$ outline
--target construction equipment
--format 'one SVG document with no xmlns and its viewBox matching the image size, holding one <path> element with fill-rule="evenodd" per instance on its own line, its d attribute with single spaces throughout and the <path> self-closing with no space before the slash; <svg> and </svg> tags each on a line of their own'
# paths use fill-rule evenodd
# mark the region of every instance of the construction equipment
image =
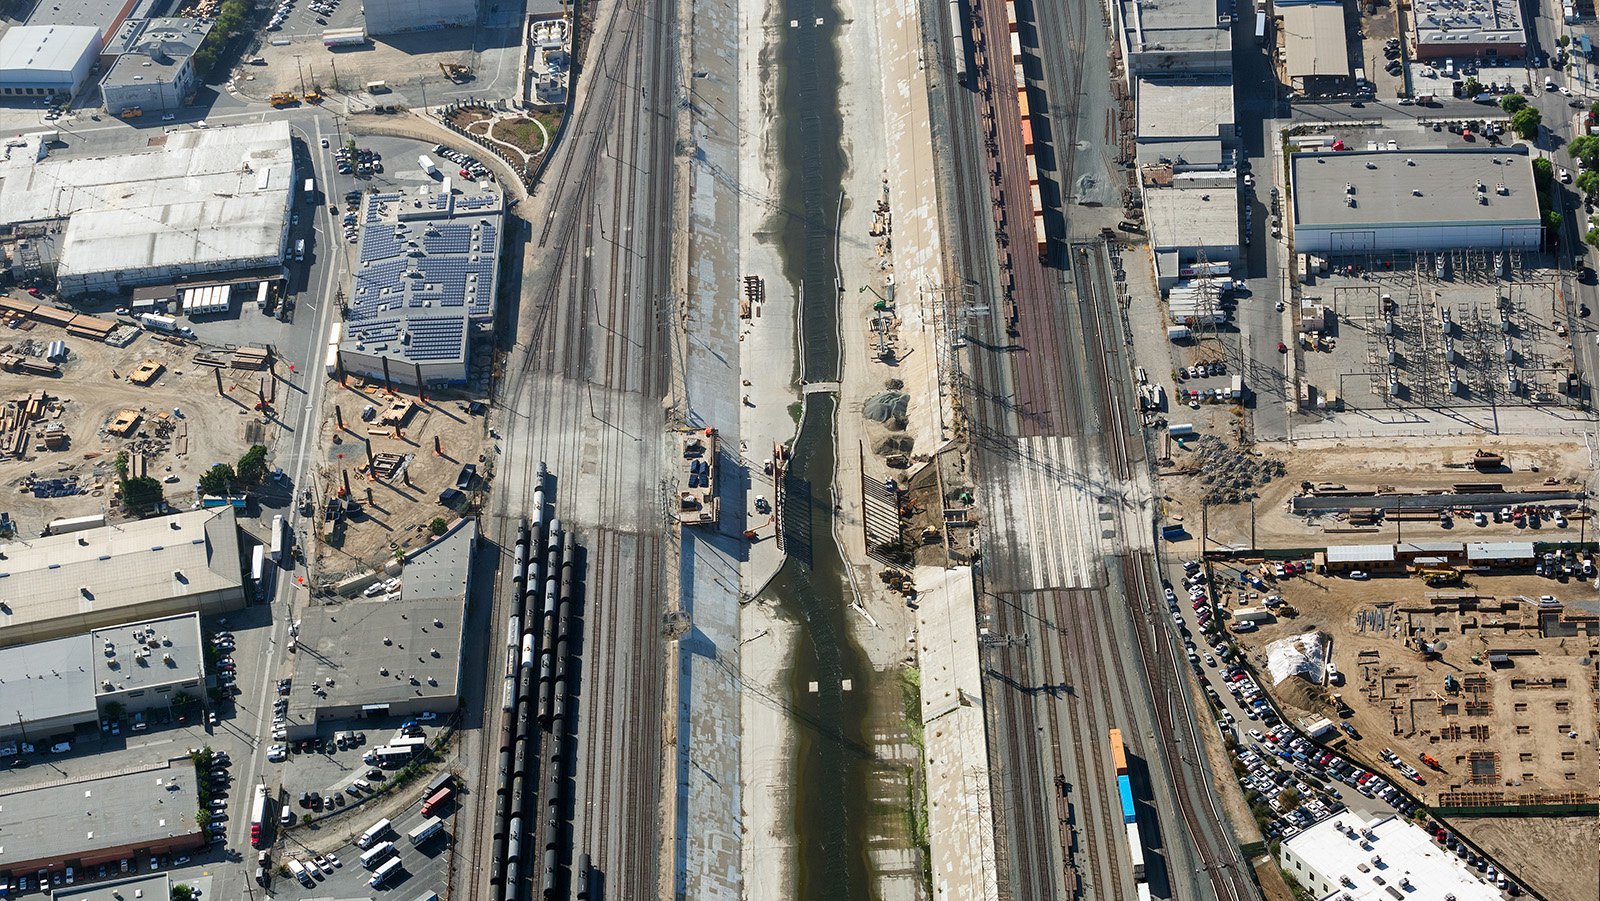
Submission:
<svg viewBox="0 0 1600 901">
<path fill-rule="evenodd" d="M 272 94 L 269 98 L 269 103 L 275 108 L 280 108 L 298 103 L 299 99 L 291 92 L 282 92 Z"/>
<path fill-rule="evenodd" d="M 126 120 L 130 120 L 138 118 L 142 116 L 142 109 L 138 107 L 131 107 L 120 113 L 120 118 Z"/>
<path fill-rule="evenodd" d="M 1435 770 L 1442 770 L 1442 766 L 1436 758 L 1428 754 L 1421 754 L 1420 759 L 1424 764 Z"/>
<path fill-rule="evenodd" d="M 1418 571 L 1424 578 L 1425 584 L 1431 587 L 1440 587 L 1457 586 L 1461 584 L 1463 579 L 1461 572 L 1454 568 L 1438 568 L 1434 569 L 1425 569 Z"/>
<path fill-rule="evenodd" d="M 460 83 L 471 79 L 474 71 L 468 66 L 457 64 L 440 62 L 439 65 L 444 76 L 454 82 Z"/>
<path fill-rule="evenodd" d="M 306 93 L 303 98 L 306 103 L 317 104 L 323 101 L 323 95 L 319 92 L 314 90 Z"/>
</svg>

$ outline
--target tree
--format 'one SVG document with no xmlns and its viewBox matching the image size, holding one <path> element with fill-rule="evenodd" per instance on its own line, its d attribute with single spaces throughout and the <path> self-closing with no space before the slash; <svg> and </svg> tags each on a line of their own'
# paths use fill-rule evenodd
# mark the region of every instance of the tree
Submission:
<svg viewBox="0 0 1600 901">
<path fill-rule="evenodd" d="M 1277 800 L 1286 809 L 1292 809 L 1298 806 L 1301 799 L 1300 794 L 1296 789 L 1290 788 L 1285 788 L 1278 796 Z"/>
<path fill-rule="evenodd" d="M 1528 101 L 1527 97 L 1519 93 L 1514 93 L 1503 96 L 1499 104 L 1505 112 L 1509 114 L 1513 114 L 1528 106 Z"/>
<path fill-rule="evenodd" d="M 1542 195 L 1546 194 L 1554 176 L 1554 166 L 1549 159 L 1540 157 L 1532 161 L 1532 167 L 1536 182 L 1536 189 Z"/>
<path fill-rule="evenodd" d="M 205 495 L 222 496 L 230 494 L 237 483 L 238 479 L 232 467 L 225 463 L 216 463 L 199 478 L 199 489 Z"/>
<path fill-rule="evenodd" d="M 172 901 L 193 901 L 194 897 L 194 891 L 192 887 L 186 884 L 180 883 L 173 886 L 171 890 L 171 897 Z"/>
<path fill-rule="evenodd" d="M 1531 140 L 1537 136 L 1542 122 L 1542 116 L 1536 108 L 1526 107 L 1513 114 L 1511 121 L 1511 127 L 1520 137 L 1526 140 Z"/>
<path fill-rule="evenodd" d="M 1595 167 L 1597 147 L 1600 147 L 1600 139 L 1593 135 L 1582 135 L 1571 140 L 1568 145 L 1567 150 L 1577 161 L 1587 161 L 1588 170 L 1593 171 Z"/>
<path fill-rule="evenodd" d="M 433 535 L 440 536 L 444 534 L 448 528 L 448 522 L 442 517 L 435 517 L 430 524 L 430 530 Z"/>
<path fill-rule="evenodd" d="M 266 474 L 267 448 L 263 445 L 254 443 L 237 462 L 237 475 L 240 483 L 246 485 L 252 485 L 260 483 Z"/>
<path fill-rule="evenodd" d="M 1559 232 L 1564 220 L 1563 216 L 1559 212 L 1552 210 L 1547 210 L 1544 214 L 1544 225 L 1547 230 L 1551 232 Z"/>
<path fill-rule="evenodd" d="M 124 508 L 139 514 L 150 512 L 163 498 L 163 491 L 160 483 L 148 476 L 120 481 L 119 490 Z"/>
<path fill-rule="evenodd" d="M 1600 188 L 1600 174 L 1591 169 L 1580 173 L 1575 180 L 1575 186 L 1585 197 L 1593 197 L 1597 192 L 1597 188 Z"/>
<path fill-rule="evenodd" d="M 1469 77 L 1463 84 L 1463 96 L 1470 98 L 1474 97 L 1483 92 L 1483 85 L 1474 77 Z"/>
</svg>

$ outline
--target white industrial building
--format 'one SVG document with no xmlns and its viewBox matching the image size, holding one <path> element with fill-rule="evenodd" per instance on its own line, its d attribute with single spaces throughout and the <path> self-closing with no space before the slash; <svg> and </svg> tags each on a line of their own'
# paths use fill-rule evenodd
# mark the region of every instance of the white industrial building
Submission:
<svg viewBox="0 0 1600 901">
<path fill-rule="evenodd" d="M 239 535 L 233 507 L 189 512 L 39 538 L 0 543 L 0 647 L 44 641 L 133 621 L 197 612 L 207 615 L 241 608 L 244 602 L 244 578 Z"/>
<path fill-rule="evenodd" d="M 415 194 L 389 193 L 365 195 L 360 220 L 361 236 L 342 339 L 332 369 L 412 385 L 463 384 L 470 376 L 473 326 L 494 320 L 504 203 L 500 192 L 491 187 L 456 194 L 448 178 Z"/>
<path fill-rule="evenodd" d="M 1137 83 L 1136 128 L 1136 155 L 1140 165 L 1169 165 L 1176 171 L 1233 169 L 1235 165 L 1235 135 L 1234 92 L 1231 80 L 1223 75 L 1179 78 L 1139 78 Z"/>
<path fill-rule="evenodd" d="M 190 18 L 158 18 L 126 22 L 116 42 L 121 52 L 101 81 L 102 103 L 108 112 L 118 115 L 135 108 L 148 113 L 180 108 L 198 89 L 199 80 L 193 64 L 193 56 L 212 29 L 212 23 Z"/>
<path fill-rule="evenodd" d="M 1420 827 L 1393 814 L 1368 821 L 1347 810 L 1281 842 L 1278 853 L 1281 868 L 1314 898 L 1342 901 L 1470 901 L 1504 901 L 1502 892 L 1470 870 L 1464 862 L 1434 842 L 1429 834 Z"/>
<path fill-rule="evenodd" d="M 1352 87 L 1344 4 L 1337 2 L 1313 2 L 1278 7 L 1283 21 L 1285 72 L 1295 93 L 1310 96 L 1320 96 L 1350 91 Z"/>
<path fill-rule="evenodd" d="M 276 121 L 225 128 L 176 130 L 167 135 L 162 147 L 104 157 L 51 158 L 37 135 L 8 143 L 0 160 L 0 226 L 67 221 L 58 238 L 55 263 L 61 293 L 107 292 L 213 274 L 270 267 L 282 261 L 294 188 L 295 169 L 288 122 Z"/>
<path fill-rule="evenodd" d="M 471 26 L 477 22 L 477 0 L 387 0 L 374 0 L 362 6 L 367 32 L 376 35 L 400 33 L 446 27 Z"/>
<path fill-rule="evenodd" d="M 100 30 L 92 25 L 16 25 L 0 35 L 0 96 L 21 96 L 67 98 L 75 95 L 94 69 L 102 44 Z"/>
<path fill-rule="evenodd" d="M 1240 237 L 1240 204 L 1236 172 L 1229 170 L 1220 172 L 1179 174 L 1162 179 L 1160 184 L 1151 184 L 1147 176 L 1144 199 L 1146 221 L 1160 290 L 1167 291 L 1182 278 L 1184 270 L 1200 263 L 1240 265 L 1243 259 Z"/>
<path fill-rule="evenodd" d="M 1232 73 L 1232 27 L 1234 3 L 1221 0 L 1119 0 L 1113 5 L 1129 78 L 1150 74 Z"/>
<path fill-rule="evenodd" d="M 1295 153 L 1291 158 L 1290 185 L 1296 252 L 1327 255 L 1479 249 L 1538 249 L 1542 241 L 1541 219 L 1530 157 L 1519 148 L 1467 148 Z"/>
<path fill-rule="evenodd" d="M 18 739 L 38 742 L 52 735 L 69 733 L 81 725 L 92 724 L 115 708 L 127 715 L 171 708 L 181 694 L 198 703 L 205 703 L 205 673 L 199 615 L 191 613 L 101 628 L 63 638 L 0 649 L 0 690 L 13 708 L 0 722 L 0 742 Z"/>
</svg>

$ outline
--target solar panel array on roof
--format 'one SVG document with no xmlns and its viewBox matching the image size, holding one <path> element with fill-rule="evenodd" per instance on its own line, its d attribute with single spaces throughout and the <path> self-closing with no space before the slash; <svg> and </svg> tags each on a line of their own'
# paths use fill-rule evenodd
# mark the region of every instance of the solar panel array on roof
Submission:
<svg viewBox="0 0 1600 901">
<path fill-rule="evenodd" d="M 393 315 L 403 311 L 464 308 L 472 318 L 492 318 L 493 312 L 495 268 L 499 246 L 498 220 L 481 214 L 469 219 L 456 219 L 457 212 L 498 210 L 502 199 L 496 194 L 453 195 L 441 192 L 410 202 L 400 193 L 369 194 L 361 219 L 363 227 L 348 319 L 357 323 Z M 437 216 L 425 215 L 430 211 L 444 214 Z"/>
</svg>

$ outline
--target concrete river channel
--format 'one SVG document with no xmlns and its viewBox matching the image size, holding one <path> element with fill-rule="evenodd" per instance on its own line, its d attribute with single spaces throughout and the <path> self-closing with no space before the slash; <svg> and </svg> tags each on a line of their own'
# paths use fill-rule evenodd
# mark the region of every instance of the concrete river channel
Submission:
<svg viewBox="0 0 1600 901">
<path fill-rule="evenodd" d="M 873 671 L 849 632 L 852 595 L 834 530 L 835 417 L 840 411 L 834 393 L 805 394 L 801 425 L 785 487 L 785 547 L 789 559 L 762 595 L 799 625 L 787 689 L 797 735 L 792 797 L 796 853 L 793 899 L 869 899 L 876 894 L 868 853 L 872 837 L 870 776 L 875 761 L 867 728 Z M 841 294 L 835 255 L 846 159 L 841 143 L 839 52 L 835 33 L 841 15 L 831 0 L 782 0 L 777 96 L 782 171 L 777 236 L 787 279 L 799 286 L 800 375 L 807 382 L 836 381 L 840 374 L 839 306 Z"/>
</svg>

